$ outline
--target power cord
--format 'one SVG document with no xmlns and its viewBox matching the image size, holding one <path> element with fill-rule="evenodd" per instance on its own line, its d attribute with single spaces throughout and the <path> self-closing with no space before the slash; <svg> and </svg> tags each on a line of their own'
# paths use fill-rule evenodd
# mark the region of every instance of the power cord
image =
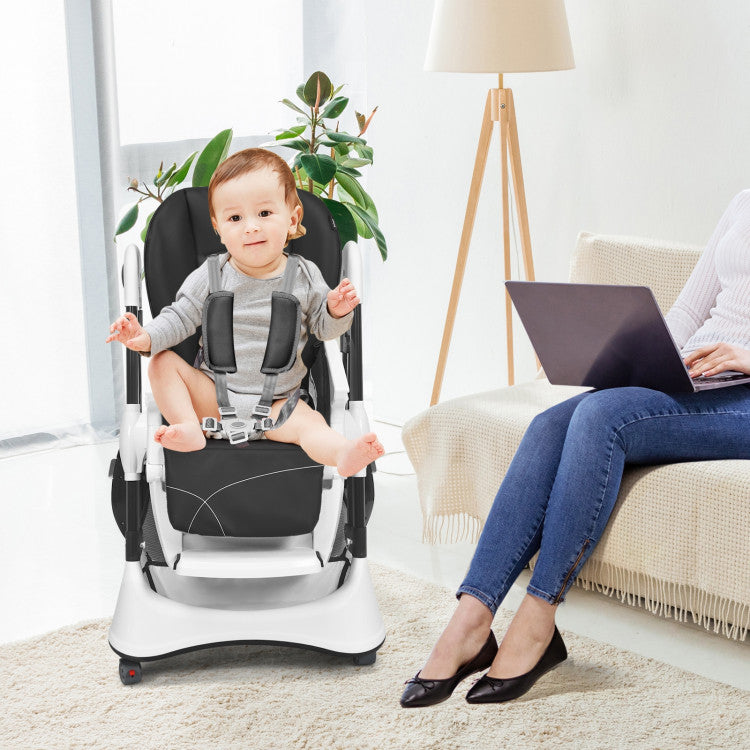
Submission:
<svg viewBox="0 0 750 750">
<path fill-rule="evenodd" d="M 378 464 L 377 472 L 393 476 L 415 476 L 416 472 L 399 472 L 387 471 L 383 469 L 382 470 Z M 402 429 L 404 425 L 382 419 L 374 418 L 375 423 L 379 423 L 397 427 Z M 400 450 L 396 451 L 391 451 L 384 453 L 381 457 L 377 459 L 376 463 L 389 456 L 397 455 L 406 453 L 406 450 Z"/>
</svg>

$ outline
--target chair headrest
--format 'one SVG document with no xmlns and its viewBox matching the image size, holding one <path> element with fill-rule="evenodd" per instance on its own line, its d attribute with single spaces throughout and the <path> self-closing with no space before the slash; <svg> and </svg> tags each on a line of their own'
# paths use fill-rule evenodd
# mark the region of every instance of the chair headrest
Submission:
<svg viewBox="0 0 750 750">
<path fill-rule="evenodd" d="M 212 254 L 227 252 L 214 230 L 210 220 L 206 187 L 178 189 L 155 210 L 147 232 L 144 249 L 145 279 L 151 313 L 155 316 L 161 309 L 174 301 L 177 291 L 185 278 Z M 322 200 L 310 192 L 297 189 L 303 208 L 303 225 L 307 231 L 304 237 L 290 241 L 286 250 L 311 260 L 319 267 L 326 282 L 332 288 L 338 284 L 341 270 L 341 252 L 338 232 L 332 217 Z"/>
</svg>

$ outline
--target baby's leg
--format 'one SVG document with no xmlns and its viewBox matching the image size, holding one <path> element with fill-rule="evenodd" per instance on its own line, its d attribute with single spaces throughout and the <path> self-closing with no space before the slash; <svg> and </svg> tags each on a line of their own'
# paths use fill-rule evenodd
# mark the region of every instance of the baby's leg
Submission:
<svg viewBox="0 0 750 750">
<path fill-rule="evenodd" d="M 218 419 L 219 415 L 214 383 L 207 375 L 188 364 L 178 355 L 170 350 L 154 355 L 149 364 L 148 374 L 153 395 L 161 413 L 169 423 L 169 426 L 160 426 L 155 433 L 155 440 L 170 450 L 181 451 L 194 451 L 205 447 L 206 440 L 201 429 L 200 419 L 210 416 Z"/>
<path fill-rule="evenodd" d="M 375 433 L 368 433 L 353 441 L 349 440 L 332 429 L 320 413 L 313 410 L 303 401 L 299 401 L 288 420 L 278 429 L 266 432 L 266 436 L 269 440 L 298 444 L 310 458 L 319 463 L 330 466 L 336 466 L 340 475 L 346 477 L 354 475 L 385 452 Z M 276 419 L 286 399 L 281 399 L 273 403 L 271 418 Z"/>
</svg>

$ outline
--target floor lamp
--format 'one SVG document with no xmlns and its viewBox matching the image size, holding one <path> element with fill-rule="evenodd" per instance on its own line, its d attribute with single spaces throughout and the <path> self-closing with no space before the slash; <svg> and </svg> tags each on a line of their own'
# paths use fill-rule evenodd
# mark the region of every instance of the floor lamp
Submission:
<svg viewBox="0 0 750 750">
<path fill-rule="evenodd" d="M 500 125 L 502 216 L 505 280 L 511 278 L 508 183 L 510 163 L 526 280 L 534 280 L 533 263 L 514 105 L 512 90 L 503 86 L 503 73 L 573 69 L 574 61 L 563 0 L 436 0 L 424 69 L 432 71 L 487 73 L 498 74 L 498 88 L 488 90 L 461 238 L 432 396 L 431 405 L 438 403 L 450 344 L 489 146 L 495 122 Z M 514 383 L 514 371 L 511 300 L 506 291 L 506 334 L 509 384 Z"/>
</svg>

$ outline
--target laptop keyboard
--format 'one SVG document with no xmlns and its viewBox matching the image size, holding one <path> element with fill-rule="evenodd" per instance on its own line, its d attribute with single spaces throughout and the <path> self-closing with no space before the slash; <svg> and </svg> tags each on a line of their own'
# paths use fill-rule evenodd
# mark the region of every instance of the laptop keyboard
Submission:
<svg viewBox="0 0 750 750">
<path fill-rule="evenodd" d="M 750 376 L 744 373 L 733 371 L 727 371 L 711 376 L 705 376 L 703 375 L 693 378 L 693 381 L 698 383 L 703 382 L 726 382 L 749 377 Z"/>
</svg>

